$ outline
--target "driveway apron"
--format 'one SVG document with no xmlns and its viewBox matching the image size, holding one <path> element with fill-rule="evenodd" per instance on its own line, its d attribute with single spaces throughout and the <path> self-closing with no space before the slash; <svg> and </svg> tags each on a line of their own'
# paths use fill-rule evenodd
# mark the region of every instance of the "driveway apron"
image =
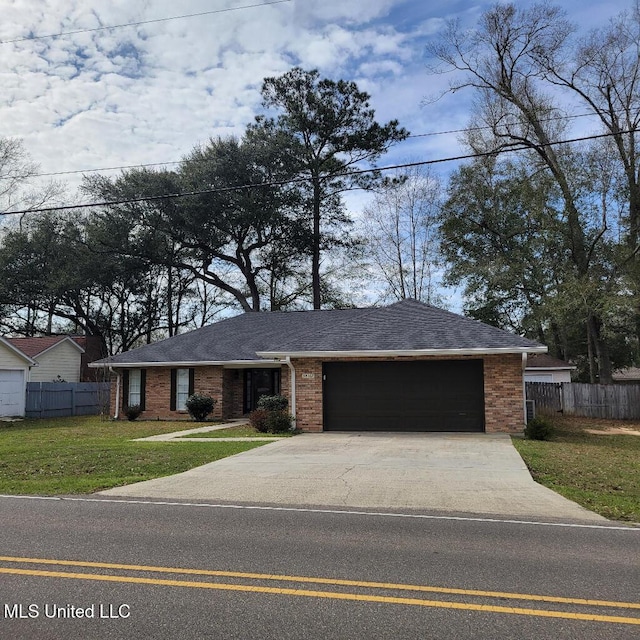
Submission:
<svg viewBox="0 0 640 640">
<path fill-rule="evenodd" d="M 102 495 L 217 502 L 380 510 L 415 510 L 448 513 L 469 513 L 491 516 L 602 523 L 606 520 L 534 482 L 521 458 L 506 434 L 360 433 L 335 433 L 305 434 L 285 439 L 175 475 L 103 491 Z"/>
</svg>

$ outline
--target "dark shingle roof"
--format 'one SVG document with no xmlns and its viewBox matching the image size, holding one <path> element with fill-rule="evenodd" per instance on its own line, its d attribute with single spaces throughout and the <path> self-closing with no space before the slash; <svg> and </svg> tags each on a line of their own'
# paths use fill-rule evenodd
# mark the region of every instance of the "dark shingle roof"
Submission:
<svg viewBox="0 0 640 640">
<path fill-rule="evenodd" d="M 539 351 L 544 348 L 537 343 L 477 321 L 412 300 L 405 300 L 388 306 L 359 309 L 248 313 L 220 321 L 211 325 L 121 354 L 100 362 L 114 364 L 189 362 L 213 362 L 258 360 L 257 353 L 278 355 L 305 352 L 451 350 L 490 350 Z"/>
</svg>

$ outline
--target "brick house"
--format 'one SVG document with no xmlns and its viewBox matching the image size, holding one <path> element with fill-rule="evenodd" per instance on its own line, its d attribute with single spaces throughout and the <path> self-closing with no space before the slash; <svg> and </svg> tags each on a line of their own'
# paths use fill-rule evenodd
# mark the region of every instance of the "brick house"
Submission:
<svg viewBox="0 0 640 640">
<path fill-rule="evenodd" d="M 341 430 L 519 432 L 524 426 L 524 372 L 528 353 L 546 353 L 546 346 L 479 322 L 410 299 L 384 307 L 356 309 L 248 313 L 93 363 L 90 367 L 109 367 L 117 379 L 112 385 L 111 412 L 118 419 L 126 406 L 140 405 L 145 419 L 186 419 L 185 401 L 191 393 L 209 394 L 217 400 L 213 418 L 239 418 L 255 408 L 259 396 L 280 393 L 288 397 L 297 427 L 305 431 Z"/>
</svg>

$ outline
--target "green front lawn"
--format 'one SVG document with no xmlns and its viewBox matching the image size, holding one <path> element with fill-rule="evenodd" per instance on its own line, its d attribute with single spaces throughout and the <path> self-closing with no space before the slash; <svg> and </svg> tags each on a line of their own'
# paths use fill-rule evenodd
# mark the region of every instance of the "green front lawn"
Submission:
<svg viewBox="0 0 640 640">
<path fill-rule="evenodd" d="M 561 416 L 552 419 L 557 431 L 552 440 L 544 441 L 513 439 L 514 444 L 527 465 L 536 481 L 585 507 L 610 519 L 640 522 L 640 436 L 624 435 L 610 431 L 622 427 L 640 430 L 640 423 Z M 587 430 L 604 430 L 607 434 L 591 434 Z"/>
<path fill-rule="evenodd" d="M 35 494 L 44 495 L 88 493 L 181 472 L 200 465 L 261 446 L 264 442 L 133 442 L 132 439 L 182 430 L 195 423 L 146 421 L 107 421 L 95 416 L 26 421 L 0 424 L 0 494 Z"/>
</svg>

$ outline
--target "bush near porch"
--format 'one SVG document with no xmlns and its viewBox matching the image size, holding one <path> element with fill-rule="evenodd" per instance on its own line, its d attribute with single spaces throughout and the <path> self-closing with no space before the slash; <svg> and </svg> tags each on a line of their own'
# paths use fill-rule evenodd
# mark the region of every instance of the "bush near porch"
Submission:
<svg viewBox="0 0 640 640">
<path fill-rule="evenodd" d="M 610 519 L 632 522 L 640 522 L 640 435 L 632 435 L 633 431 L 640 433 L 640 421 L 610 420 L 557 415 L 550 418 L 556 433 L 549 441 L 525 440 L 513 437 L 514 444 L 527 465 L 536 481 L 585 507 Z"/>
</svg>

